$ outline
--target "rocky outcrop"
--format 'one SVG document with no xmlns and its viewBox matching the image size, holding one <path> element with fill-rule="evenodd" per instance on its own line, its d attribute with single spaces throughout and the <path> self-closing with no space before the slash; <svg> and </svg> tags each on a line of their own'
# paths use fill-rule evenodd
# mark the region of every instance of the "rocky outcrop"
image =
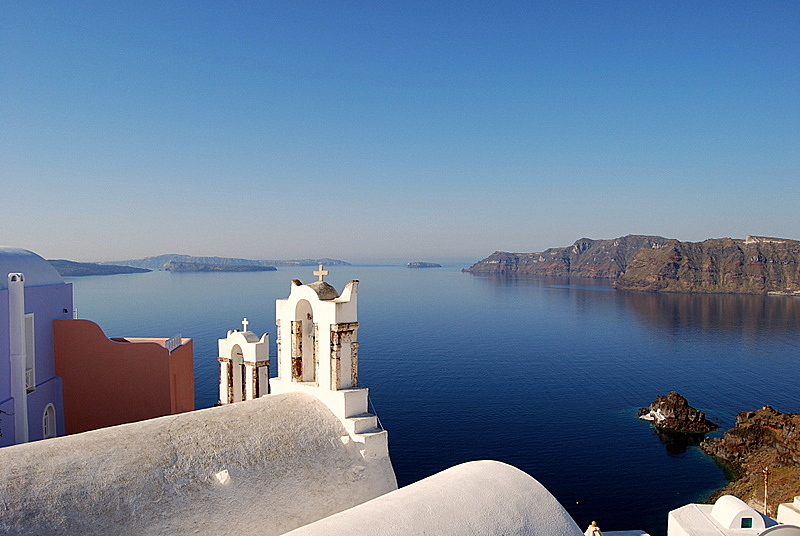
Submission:
<svg viewBox="0 0 800 536">
<path fill-rule="evenodd" d="M 492 274 L 538 276 L 571 276 L 593 278 L 615 279 L 625 272 L 629 263 L 639 250 L 658 248 L 669 240 L 656 236 L 630 235 L 608 240 L 579 239 L 569 247 L 551 248 L 539 253 L 511 253 L 498 251 L 463 271 L 478 274 Z"/>
<path fill-rule="evenodd" d="M 727 238 L 711 239 L 696 243 L 671 240 L 657 248 L 638 251 L 614 286 L 618 289 L 675 292 L 752 293 L 757 294 L 776 293 L 785 294 L 800 293 L 800 241 L 750 236 L 744 240 Z"/>
<path fill-rule="evenodd" d="M 675 432 L 702 434 L 719 428 L 717 425 L 707 419 L 704 413 L 690 406 L 685 397 L 672 390 L 667 396 L 657 396 L 656 400 L 647 408 L 640 408 L 639 415 L 640 419 L 651 421 L 657 429 Z"/>
<path fill-rule="evenodd" d="M 736 480 L 715 494 L 712 499 L 724 494 L 735 495 L 754 507 L 763 508 L 764 481 L 763 468 L 770 470 L 769 504 L 774 514 L 777 503 L 790 502 L 800 488 L 800 413 L 781 413 L 767 405 L 759 410 L 739 413 L 734 427 L 726 431 L 723 438 L 705 439 L 700 445 L 703 450 L 730 469 Z"/>
</svg>

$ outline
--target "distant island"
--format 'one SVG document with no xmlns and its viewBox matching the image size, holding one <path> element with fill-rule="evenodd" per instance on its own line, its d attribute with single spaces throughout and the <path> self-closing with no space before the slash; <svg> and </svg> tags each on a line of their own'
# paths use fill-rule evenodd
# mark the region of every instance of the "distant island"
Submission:
<svg viewBox="0 0 800 536">
<path fill-rule="evenodd" d="M 176 254 L 167 254 L 140 259 L 92 263 L 86 262 L 78 262 L 60 259 L 47 261 L 64 277 L 107 275 L 138 273 L 143 273 L 153 271 L 190 272 L 237 272 L 276 271 L 277 267 L 315 266 L 322 264 L 329 266 L 340 266 L 351 265 L 348 262 L 336 259 L 325 258 L 321 259 L 271 260 L 256 260 L 222 257 L 200 257 Z"/>
<path fill-rule="evenodd" d="M 48 261 L 58 272 L 62 277 L 88 276 L 101 275 L 109 275 L 150 272 L 151 270 L 147 269 L 121 265 L 78 262 L 60 259 Z"/>
<path fill-rule="evenodd" d="M 800 295 L 800 241 L 778 238 L 749 236 L 744 239 L 721 238 L 695 242 L 684 242 L 658 236 L 629 235 L 607 240 L 579 239 L 570 246 L 549 249 L 539 253 L 511 253 L 498 251 L 462 271 L 478 274 L 496 274 L 520 276 L 549 276 L 612 279 L 617 289 L 671 292 L 738 293 Z"/>
<path fill-rule="evenodd" d="M 249 265 L 229 264 L 202 263 L 186 262 L 180 262 L 172 261 L 165 266 L 165 270 L 178 273 L 183 272 L 249 272 L 272 271 L 277 271 L 276 267 L 272 266 Z"/>
<path fill-rule="evenodd" d="M 266 267 L 273 269 L 278 267 L 315 266 L 322 264 L 329 266 L 345 266 L 351 264 L 345 261 L 327 258 L 317 259 L 273 260 L 259 260 L 210 256 L 194 256 L 182 254 L 166 254 L 130 260 L 104 262 L 100 264 L 124 265 L 156 271 L 170 270 L 170 264 L 175 263 L 180 265 L 187 264 L 205 265 L 218 267 L 227 266 Z M 225 271 L 242 271 L 231 268 Z M 219 269 L 209 270 L 202 271 L 223 271 Z M 184 271 L 201 271 L 199 270 L 180 270 Z"/>
<path fill-rule="evenodd" d="M 437 263 L 426 262 L 422 262 L 416 261 L 418 262 L 409 262 L 407 265 L 408 268 L 438 268 L 442 266 Z"/>
</svg>

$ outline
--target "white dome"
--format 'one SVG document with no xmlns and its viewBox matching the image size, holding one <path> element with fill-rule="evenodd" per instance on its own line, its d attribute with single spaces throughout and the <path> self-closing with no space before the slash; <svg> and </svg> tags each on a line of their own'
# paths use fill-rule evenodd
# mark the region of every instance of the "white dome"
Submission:
<svg viewBox="0 0 800 536">
<path fill-rule="evenodd" d="M 12 273 L 24 273 L 26 287 L 64 284 L 64 280 L 53 266 L 46 260 L 37 254 L 25 249 L 8 247 L 0 247 L 0 289 L 8 288 L 7 274 Z"/>
</svg>

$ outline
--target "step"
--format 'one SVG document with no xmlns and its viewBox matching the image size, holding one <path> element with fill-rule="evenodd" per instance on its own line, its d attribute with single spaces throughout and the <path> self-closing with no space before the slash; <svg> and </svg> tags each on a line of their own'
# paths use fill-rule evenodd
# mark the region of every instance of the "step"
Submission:
<svg viewBox="0 0 800 536">
<path fill-rule="evenodd" d="M 384 430 L 373 429 L 373 430 L 351 436 L 355 442 L 361 444 L 360 451 L 364 458 L 379 458 L 388 456 L 388 433 Z"/>
<path fill-rule="evenodd" d="M 344 425 L 350 435 L 365 433 L 379 430 L 377 422 L 377 416 L 369 413 L 364 413 L 358 414 L 343 420 Z"/>
</svg>

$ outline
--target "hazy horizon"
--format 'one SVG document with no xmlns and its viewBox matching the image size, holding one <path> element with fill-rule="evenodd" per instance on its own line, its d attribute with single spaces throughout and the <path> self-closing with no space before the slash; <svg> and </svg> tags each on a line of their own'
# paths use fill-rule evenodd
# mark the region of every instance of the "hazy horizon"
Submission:
<svg viewBox="0 0 800 536">
<path fill-rule="evenodd" d="M 494 251 L 531 252 L 568 245 L 583 237 L 601 239 L 633 234 L 657 235 L 689 241 L 755 235 L 800 239 L 797 201 L 800 197 L 800 4 L 794 2 L 506 2 L 315 3 L 311 2 L 134 2 L 125 4 L 75 1 L 58 3 L 3 5 L 0 21 L 0 114 L 4 127 L 0 132 L 0 208 L 7 224 L 1 243 L 32 250 L 47 258 L 92 261 L 135 259 L 169 252 L 260 259 L 318 258 L 431 260 L 452 258 L 481 260 Z"/>
<path fill-rule="evenodd" d="M 177 251 L 150 254 L 139 257 L 133 257 L 101 259 L 86 259 L 78 261 L 70 258 L 64 259 L 49 258 L 53 260 L 69 260 L 79 262 L 98 262 L 102 263 L 115 262 L 122 262 L 166 255 L 186 255 L 194 257 L 216 257 L 244 259 L 261 261 L 266 260 L 283 261 L 294 260 L 321 259 L 325 258 L 348 262 L 353 265 L 375 266 L 386 265 L 402 265 L 412 262 L 434 262 L 452 266 L 465 263 L 465 268 L 488 257 L 497 250 L 493 250 L 479 257 L 430 255 L 425 257 L 403 256 L 360 256 L 347 258 L 328 255 L 324 256 L 306 255 L 293 257 L 265 256 L 256 257 L 243 255 L 235 255 L 227 256 L 212 254 L 197 254 L 189 252 Z M 550 248 L 557 248 L 568 247 L 577 241 L 586 238 L 598 240 L 620 238 L 614 237 L 593 238 L 589 237 L 580 237 L 568 243 L 549 246 L 540 250 L 507 252 L 511 253 L 538 253 Z M 746 235 L 739 237 L 707 237 L 711 239 L 722 238 L 745 239 Z M 681 241 L 681 238 L 669 237 L 663 237 L 669 239 L 674 238 Z"/>
</svg>

